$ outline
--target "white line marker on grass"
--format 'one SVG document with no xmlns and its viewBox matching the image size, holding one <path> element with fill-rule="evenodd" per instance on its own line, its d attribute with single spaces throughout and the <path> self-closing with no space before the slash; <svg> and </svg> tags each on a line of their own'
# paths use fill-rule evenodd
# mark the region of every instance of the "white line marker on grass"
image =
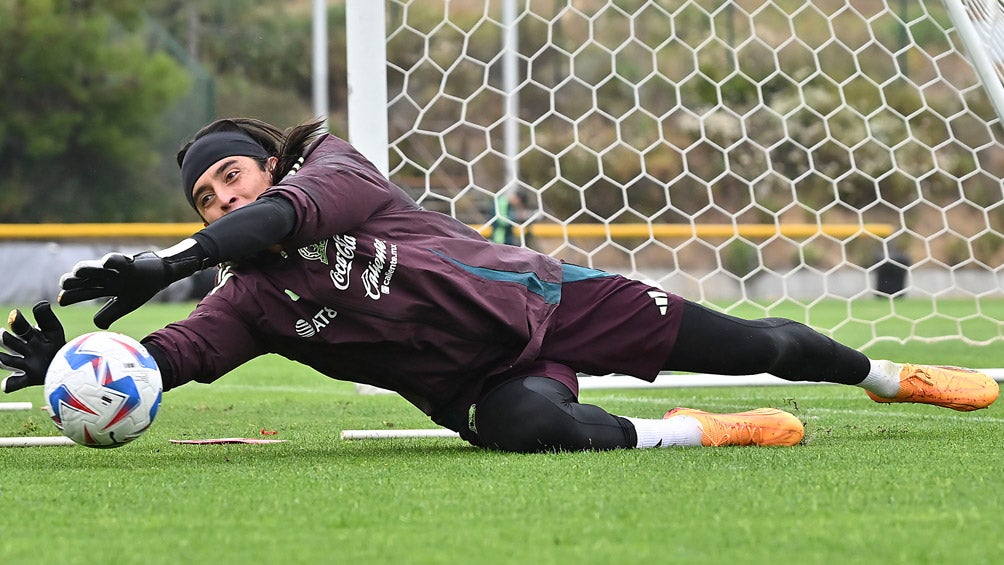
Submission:
<svg viewBox="0 0 1004 565">
<path fill-rule="evenodd" d="M 63 436 L 48 436 L 44 437 L 0 437 L 0 447 L 35 447 L 64 446 L 77 445 L 71 439 Z"/>
<path fill-rule="evenodd" d="M 344 440 L 376 439 L 399 438 L 427 438 L 431 437 L 444 438 L 459 438 L 459 433 L 446 429 L 400 429 L 396 430 L 343 430 L 340 437 Z"/>
</svg>

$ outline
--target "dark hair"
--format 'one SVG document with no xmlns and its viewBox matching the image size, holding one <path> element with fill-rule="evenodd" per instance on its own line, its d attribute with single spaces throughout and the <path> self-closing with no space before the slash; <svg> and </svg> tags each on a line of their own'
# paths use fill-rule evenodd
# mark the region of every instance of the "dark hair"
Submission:
<svg viewBox="0 0 1004 565">
<path fill-rule="evenodd" d="M 277 184 L 295 167 L 309 144 L 322 134 L 326 125 L 322 118 L 300 124 L 283 131 L 268 123 L 252 118 L 231 118 L 217 120 L 200 129 L 177 153 L 177 162 L 180 168 L 188 150 L 195 141 L 208 134 L 221 131 L 241 131 L 250 136 L 264 148 L 269 155 L 277 157 L 278 163 L 272 173 L 271 184 Z M 266 158 L 255 158 L 264 171 Z"/>
</svg>

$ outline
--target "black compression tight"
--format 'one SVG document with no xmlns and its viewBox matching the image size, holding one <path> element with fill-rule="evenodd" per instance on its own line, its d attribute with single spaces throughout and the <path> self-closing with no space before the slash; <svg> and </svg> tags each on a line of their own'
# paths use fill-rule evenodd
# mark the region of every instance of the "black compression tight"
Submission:
<svg viewBox="0 0 1004 565">
<path fill-rule="evenodd" d="M 802 324 L 790 320 L 775 318 L 744 320 L 716 312 L 687 301 L 677 342 L 666 363 L 666 369 L 732 375 L 767 373 L 793 381 L 819 381 L 854 384 L 863 380 L 869 370 L 869 359 L 861 353 L 842 345 Z M 486 394 L 476 405 L 475 420 L 479 442 L 485 447 L 504 451 L 529 452 L 560 450 L 600 450 L 635 447 L 637 438 L 633 425 L 626 419 L 610 414 L 597 406 L 581 404 L 569 389 L 558 381 L 544 377 L 528 376 L 507 381 Z"/>
<path fill-rule="evenodd" d="M 579 403 L 574 394 L 561 382 L 546 377 L 528 376 L 507 381 L 486 394 L 476 405 L 475 422 L 478 438 L 483 446 L 495 450 L 518 452 L 605 450 L 636 446 L 636 436 L 633 425 L 623 418 L 612 415 L 597 406 Z"/>
<path fill-rule="evenodd" d="M 691 302 L 686 302 L 677 341 L 663 368 L 671 370 L 731 375 L 768 373 L 787 380 L 829 382 L 847 384 L 859 384 L 868 374 L 870 363 L 865 355 L 795 321 L 779 318 L 745 320 L 714 311 Z"/>
</svg>

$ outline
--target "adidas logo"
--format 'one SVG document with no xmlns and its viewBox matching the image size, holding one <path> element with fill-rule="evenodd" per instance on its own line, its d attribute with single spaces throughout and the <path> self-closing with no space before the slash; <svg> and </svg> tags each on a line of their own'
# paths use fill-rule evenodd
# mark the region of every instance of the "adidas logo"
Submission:
<svg viewBox="0 0 1004 565">
<path fill-rule="evenodd" d="M 655 304 L 659 307 L 661 315 L 665 316 L 667 312 L 668 306 L 669 301 L 667 293 L 660 291 L 653 291 L 646 293 L 654 300 Z"/>
</svg>

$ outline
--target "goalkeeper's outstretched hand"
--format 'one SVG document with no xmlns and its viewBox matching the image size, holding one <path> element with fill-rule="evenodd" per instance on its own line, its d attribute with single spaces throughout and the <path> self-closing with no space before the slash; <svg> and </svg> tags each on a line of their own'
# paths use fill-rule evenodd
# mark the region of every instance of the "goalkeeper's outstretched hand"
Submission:
<svg viewBox="0 0 1004 565">
<path fill-rule="evenodd" d="M 170 284 L 196 272 L 201 266 L 197 260 L 188 258 L 177 260 L 163 257 L 151 251 L 146 251 L 133 256 L 127 256 L 120 253 L 111 253 L 96 261 L 83 261 L 74 266 L 73 272 L 63 275 L 60 281 L 61 291 L 58 298 L 59 304 L 64 306 L 103 297 L 111 297 L 94 316 L 94 324 L 101 329 L 107 329 L 115 321 L 143 305 Z"/>
<path fill-rule="evenodd" d="M 0 351 L 0 365 L 13 372 L 0 383 L 0 387 L 6 394 L 31 386 L 43 385 L 48 366 L 59 350 L 66 342 L 64 330 L 58 318 L 54 315 L 48 302 L 42 301 L 33 306 L 33 314 L 38 327 L 33 327 L 19 310 L 11 311 L 8 319 L 10 331 L 0 329 L 0 335 L 5 351 Z"/>
</svg>

